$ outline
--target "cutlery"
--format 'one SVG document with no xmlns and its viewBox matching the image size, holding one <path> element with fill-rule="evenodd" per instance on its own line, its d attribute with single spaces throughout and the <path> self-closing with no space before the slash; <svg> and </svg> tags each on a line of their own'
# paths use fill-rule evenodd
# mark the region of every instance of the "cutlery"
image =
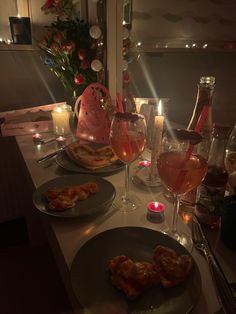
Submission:
<svg viewBox="0 0 236 314">
<path fill-rule="evenodd" d="M 44 139 L 42 140 L 42 144 L 46 144 L 56 141 L 56 138 L 54 137 L 52 138 Z"/>
<path fill-rule="evenodd" d="M 59 152 L 63 150 L 63 148 L 62 148 L 58 150 L 46 155 L 43 157 L 37 160 L 37 164 L 38 162 L 39 164 L 43 162 L 47 161 L 52 158 L 56 156 Z"/>
<path fill-rule="evenodd" d="M 195 217 L 192 223 L 192 238 L 195 248 L 203 253 L 208 263 L 211 273 L 213 279 L 216 287 L 217 288 L 218 298 L 221 304 L 223 310 L 225 314 L 236 314 L 236 300 L 233 295 L 232 291 L 226 278 L 216 258 L 213 253 L 200 225 L 196 217 Z"/>
</svg>

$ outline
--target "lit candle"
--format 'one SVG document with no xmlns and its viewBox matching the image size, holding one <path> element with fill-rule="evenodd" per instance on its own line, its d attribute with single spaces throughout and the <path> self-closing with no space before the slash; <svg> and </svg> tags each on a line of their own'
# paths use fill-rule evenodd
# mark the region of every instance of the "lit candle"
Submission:
<svg viewBox="0 0 236 314">
<path fill-rule="evenodd" d="M 139 162 L 139 166 L 145 167 L 149 167 L 151 164 L 151 162 L 147 160 L 143 160 Z"/>
<path fill-rule="evenodd" d="M 33 142 L 36 144 L 41 144 L 42 142 L 42 135 L 38 133 L 35 133 L 33 136 Z"/>
<path fill-rule="evenodd" d="M 66 144 L 66 138 L 62 136 L 58 136 L 60 137 L 56 138 L 57 143 L 57 147 L 59 148 L 63 148 Z"/>
<path fill-rule="evenodd" d="M 157 160 L 159 153 L 160 155 L 162 137 L 164 121 L 164 117 L 162 113 L 162 101 L 160 100 L 158 104 L 158 115 L 155 116 L 154 125 L 153 137 L 153 141 L 151 157 L 151 179 L 153 179 L 154 180 L 157 175 Z"/>
<path fill-rule="evenodd" d="M 68 135 L 70 132 L 70 119 L 72 114 L 71 107 L 67 105 L 65 105 L 61 106 L 55 107 L 51 114 L 52 114 L 52 117 L 54 129 L 54 133 L 58 135 Z"/>
<path fill-rule="evenodd" d="M 148 203 L 147 208 L 147 216 L 148 220 L 155 222 L 163 222 L 164 220 L 165 205 L 162 203 L 156 201 L 152 201 Z"/>
<path fill-rule="evenodd" d="M 183 222 L 186 224 L 188 224 L 193 218 L 193 213 L 189 212 L 182 212 L 181 214 Z"/>
</svg>

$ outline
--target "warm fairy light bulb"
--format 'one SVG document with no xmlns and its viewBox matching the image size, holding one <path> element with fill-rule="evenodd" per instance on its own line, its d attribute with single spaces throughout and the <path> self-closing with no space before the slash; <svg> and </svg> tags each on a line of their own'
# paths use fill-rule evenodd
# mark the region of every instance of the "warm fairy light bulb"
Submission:
<svg viewBox="0 0 236 314">
<path fill-rule="evenodd" d="M 18 12 L 17 17 L 20 18 L 21 18 L 21 16 Z"/>
</svg>

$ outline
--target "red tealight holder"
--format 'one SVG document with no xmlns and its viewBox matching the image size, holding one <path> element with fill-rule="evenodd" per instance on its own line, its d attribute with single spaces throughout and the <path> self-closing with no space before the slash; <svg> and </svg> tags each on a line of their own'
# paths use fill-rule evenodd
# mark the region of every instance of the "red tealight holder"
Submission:
<svg viewBox="0 0 236 314">
<path fill-rule="evenodd" d="M 143 160 L 139 162 L 139 166 L 148 167 L 151 165 L 151 162 L 147 160 Z"/>
<path fill-rule="evenodd" d="M 33 142 L 36 144 L 41 144 L 42 142 L 42 135 L 39 133 L 35 133 L 33 136 Z"/>
<path fill-rule="evenodd" d="M 164 220 L 165 205 L 162 203 L 156 201 L 152 201 L 148 203 L 147 208 L 147 216 L 148 220 L 155 222 L 163 222 Z"/>
</svg>

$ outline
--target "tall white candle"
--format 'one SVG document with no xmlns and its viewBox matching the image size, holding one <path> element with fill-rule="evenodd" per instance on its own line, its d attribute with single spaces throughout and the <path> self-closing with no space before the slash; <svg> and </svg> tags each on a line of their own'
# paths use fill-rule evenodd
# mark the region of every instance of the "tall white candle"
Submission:
<svg viewBox="0 0 236 314">
<path fill-rule="evenodd" d="M 155 116 L 154 124 L 153 137 L 153 141 L 151 159 L 151 164 L 150 173 L 151 179 L 154 179 L 156 177 L 157 173 L 157 159 L 159 154 L 160 154 L 162 138 L 163 129 L 164 121 L 164 117 L 162 114 L 162 101 L 160 100 L 158 104 L 158 115 Z"/>
<path fill-rule="evenodd" d="M 54 129 L 54 133 L 58 135 L 67 135 L 71 132 L 70 127 L 70 119 L 72 114 L 71 107 L 67 105 L 65 105 L 61 106 L 55 107 L 51 114 L 52 114 L 52 117 Z"/>
</svg>

